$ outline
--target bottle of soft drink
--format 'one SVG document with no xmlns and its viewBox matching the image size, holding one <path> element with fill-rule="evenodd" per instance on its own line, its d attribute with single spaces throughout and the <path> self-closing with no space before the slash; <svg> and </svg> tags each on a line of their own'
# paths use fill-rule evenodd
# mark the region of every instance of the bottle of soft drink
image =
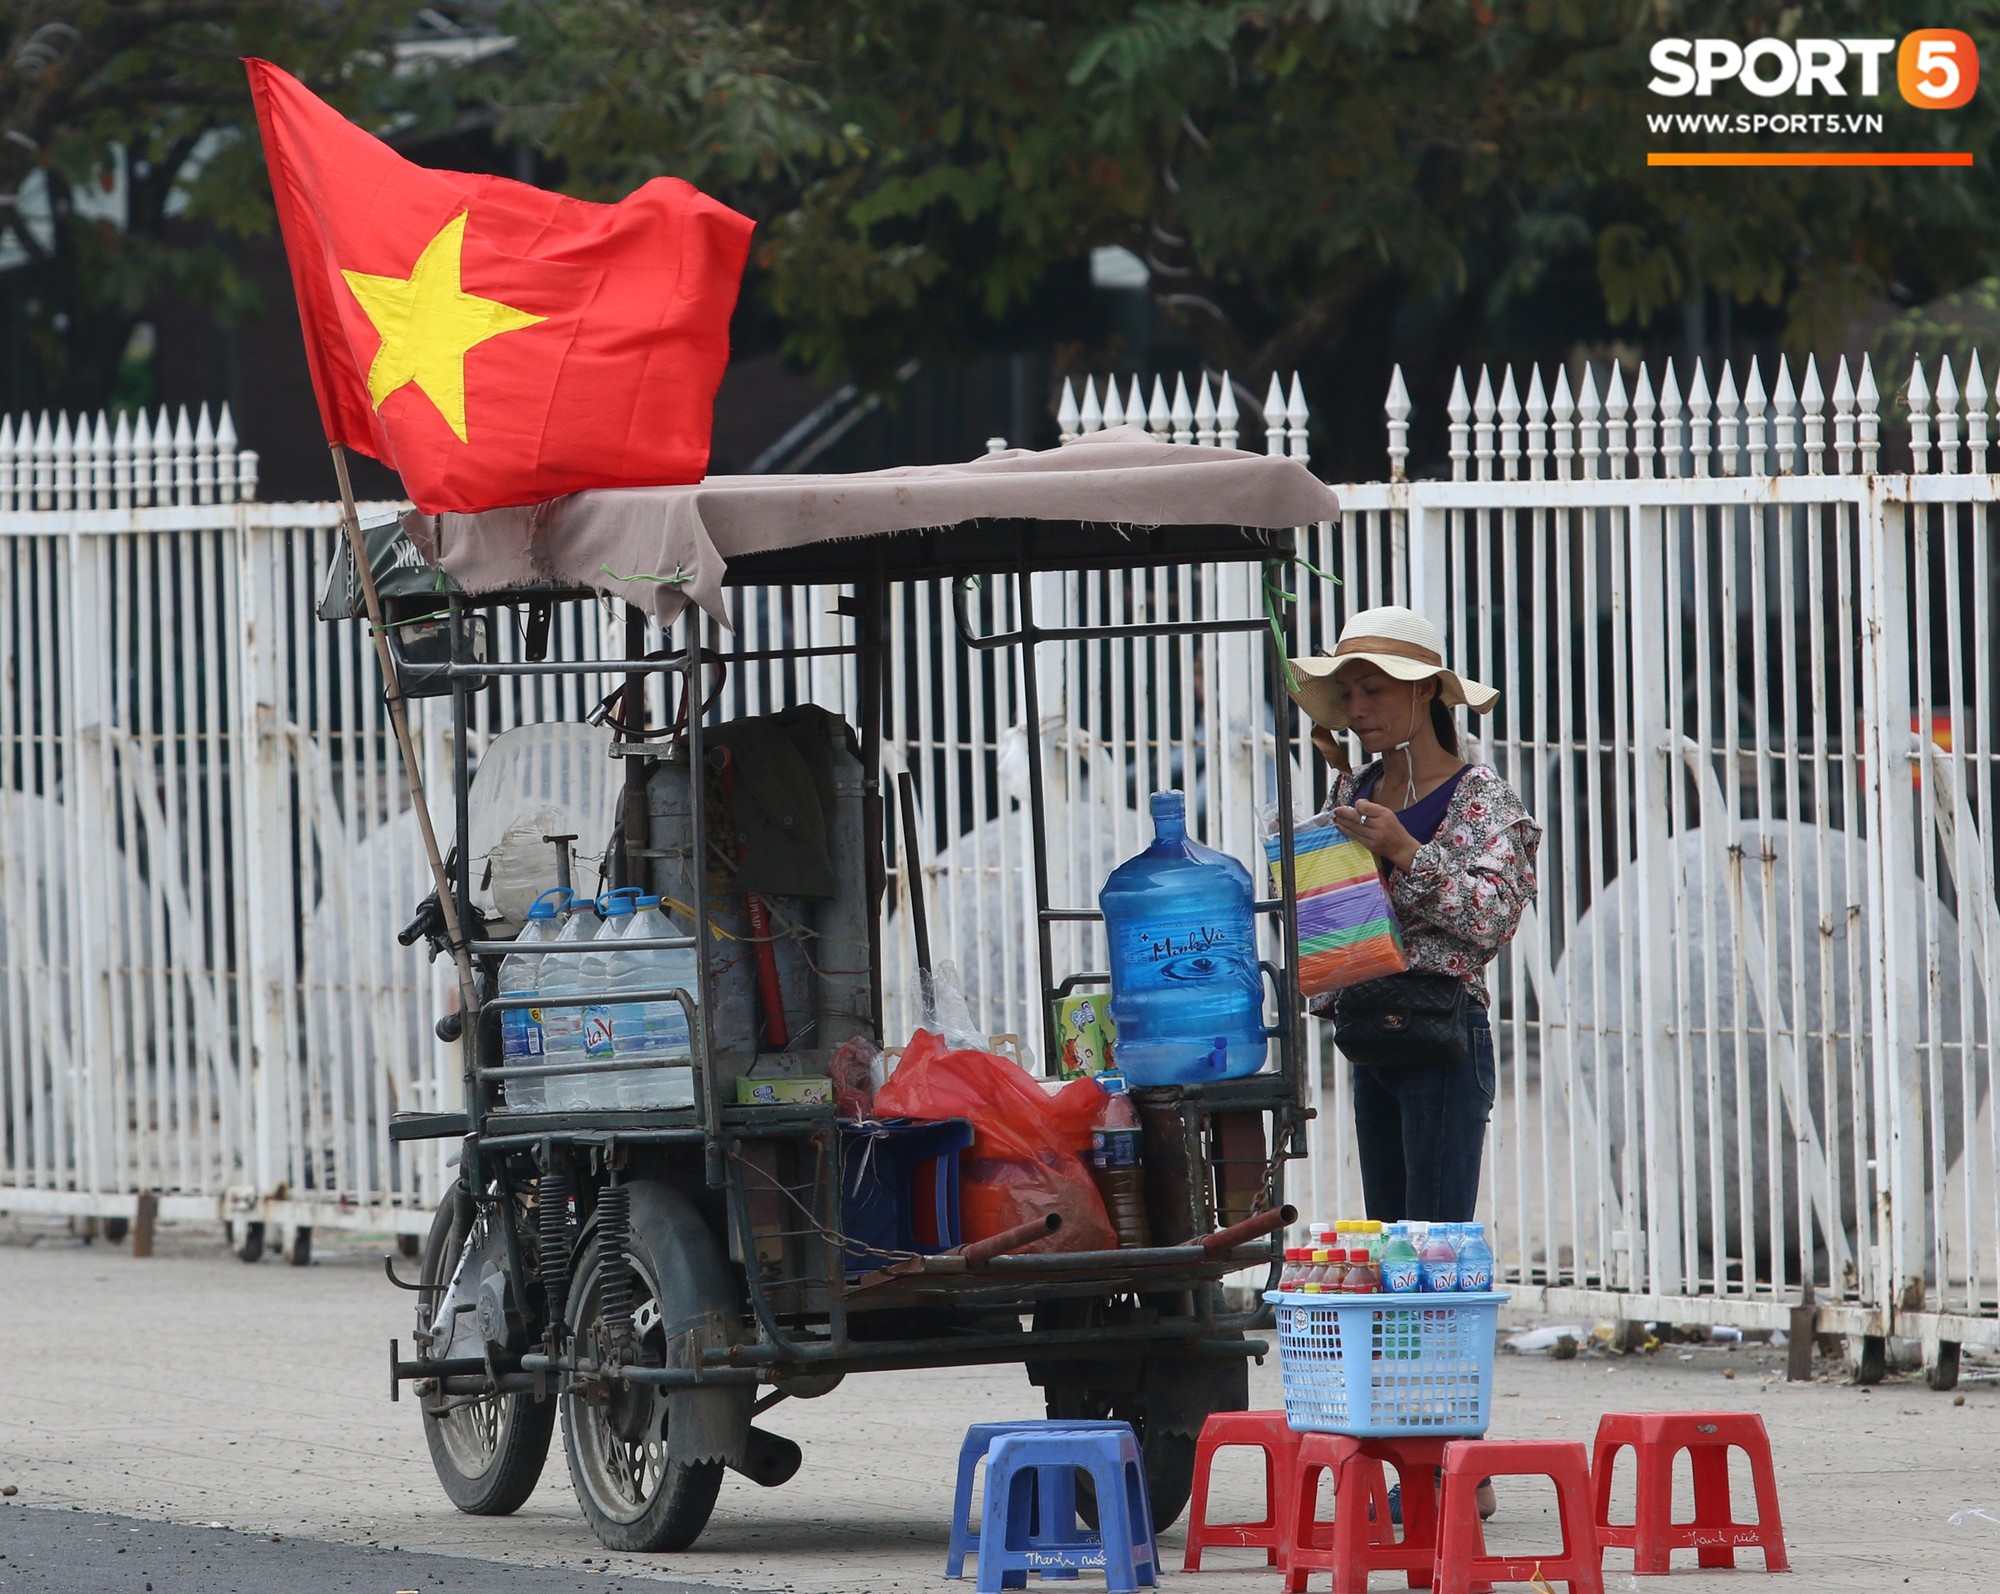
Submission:
<svg viewBox="0 0 2000 1594">
<path fill-rule="evenodd" d="M 1324 1247 L 1313 1248 L 1302 1286 L 1305 1293 L 1331 1293 L 1332 1281 L 1331 1251 Z"/>
<path fill-rule="evenodd" d="M 502 997 L 529 997 L 538 993 L 542 957 L 533 949 L 556 939 L 560 931 L 558 916 L 571 900 L 571 892 L 560 888 L 544 892 L 528 910 L 527 921 L 514 944 L 516 949 L 501 962 L 497 988 Z M 540 1061 L 545 1053 L 542 1012 L 535 1008 L 511 1008 L 501 1011 L 502 1064 L 518 1067 Z M 507 1080 L 506 1101 L 512 1111 L 538 1110 L 546 1100 L 544 1079 L 521 1077 Z"/>
<path fill-rule="evenodd" d="M 1419 1250 L 1421 1289 L 1428 1293 L 1450 1293 L 1457 1291 L 1457 1256 L 1450 1237 L 1449 1224 L 1434 1223 L 1429 1226 Z"/>
<path fill-rule="evenodd" d="M 1380 1266 L 1381 1289 L 1388 1293 L 1416 1293 L 1421 1287 L 1421 1273 L 1418 1252 L 1403 1223 L 1389 1224 L 1385 1234 Z"/>
<path fill-rule="evenodd" d="M 1379 1270 L 1365 1246 L 1358 1245 L 1349 1248 L 1349 1260 L 1344 1287 L 1348 1294 L 1372 1294 L 1380 1292 Z"/>
<path fill-rule="evenodd" d="M 1304 1269 L 1304 1263 L 1308 1253 L 1305 1248 L 1291 1247 L 1284 1251 L 1284 1263 L 1278 1287 L 1281 1291 L 1296 1291 Z"/>
<path fill-rule="evenodd" d="M 544 1056 L 553 1063 L 571 1063 L 583 1061 L 583 1009 L 576 1005 L 543 1007 Z M 582 954 L 553 951 L 542 959 L 543 969 L 536 994 L 545 999 L 576 996 L 583 992 Z M 594 902 L 587 899 L 573 902 L 551 947 L 559 949 L 593 942 L 601 926 Z M 592 1104 L 583 1086 L 590 1076 L 554 1074 L 547 1078 L 545 1100 L 548 1108 L 565 1111 L 586 1108 Z"/>
<path fill-rule="evenodd" d="M 1148 1247 L 1151 1243 L 1141 1155 L 1142 1128 L 1129 1094 L 1125 1076 L 1118 1070 L 1105 1070 L 1092 1077 L 1105 1096 L 1092 1136 L 1092 1172 L 1121 1247 Z"/>
<path fill-rule="evenodd" d="M 1465 1226 L 1465 1238 L 1458 1257 L 1458 1286 L 1461 1291 L 1489 1292 L 1493 1287 L 1494 1258 L 1481 1223 L 1472 1223 Z"/>
</svg>

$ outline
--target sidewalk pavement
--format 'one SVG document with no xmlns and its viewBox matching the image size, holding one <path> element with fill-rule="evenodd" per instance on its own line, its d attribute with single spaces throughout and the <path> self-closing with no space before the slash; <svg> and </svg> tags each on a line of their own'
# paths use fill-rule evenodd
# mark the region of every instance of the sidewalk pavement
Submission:
<svg viewBox="0 0 2000 1594">
<path fill-rule="evenodd" d="M 783 1402 L 760 1421 L 803 1444 L 806 1464 L 790 1484 L 769 1492 L 729 1473 L 712 1524 L 692 1553 L 634 1558 L 603 1551 L 580 1520 L 557 1439 L 536 1495 L 509 1520 L 470 1519 L 451 1510 L 433 1476 L 414 1402 L 389 1403 L 386 1340 L 409 1337 L 409 1306 L 381 1277 L 381 1243 L 324 1235 L 312 1268 L 235 1261 L 214 1231 L 162 1228 L 159 1256 L 143 1262 L 105 1244 L 83 1247 L 57 1228 L 0 1225 L 0 1467 L 0 1544 L 12 1509 L 41 1505 L 510 1563 L 801 1594 L 931 1594 L 941 1581 L 957 1444 L 973 1418 L 1040 1415 L 1039 1398 L 1019 1368 L 944 1370 L 853 1379 L 825 1399 Z M 1795 1584 L 1803 1590 L 1986 1591 L 2000 1562 L 2000 1382 L 1977 1377 L 1962 1386 L 1963 1404 L 1911 1377 L 1857 1389 L 1834 1370 L 1811 1384 L 1784 1383 L 1781 1351 L 1670 1346 L 1650 1355 L 1563 1361 L 1503 1355 L 1497 1373 L 1493 1436 L 1589 1439 L 1604 1410 L 1757 1410 L 1771 1431 Z M 1276 1578 L 1244 1553 L 1214 1552 L 1199 1579 L 1178 1573 L 1184 1536 L 1178 1527 L 1161 1536 L 1167 1584 L 1219 1594 L 1275 1590 Z M 1502 1481 L 1495 1548 L 1557 1543 L 1551 1490 Z M 1221 1510 L 1255 1516 L 1261 1493 L 1245 1456 L 1241 1468 L 1218 1468 Z M 1742 1589 L 1762 1572 L 1682 1572 L 1664 1589 Z M 1276 1357 L 1252 1374 L 1253 1405 L 1279 1403 Z M 1607 1555 L 1607 1588 L 1636 1588 L 1626 1553 Z"/>
</svg>

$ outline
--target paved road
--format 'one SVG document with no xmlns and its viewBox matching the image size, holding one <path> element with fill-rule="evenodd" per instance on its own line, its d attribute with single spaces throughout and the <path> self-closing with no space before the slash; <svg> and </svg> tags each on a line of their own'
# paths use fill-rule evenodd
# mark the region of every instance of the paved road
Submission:
<svg viewBox="0 0 2000 1594">
<path fill-rule="evenodd" d="M 629 1594 L 705 1594 L 697 1585 L 601 1575 L 589 1569 L 565 1571 L 497 1566 L 480 1560 L 112 1516 L 74 1509 L 28 1508 L 0 1500 L 0 1590 L 7 1594 L 348 1594 Z"/>
<path fill-rule="evenodd" d="M 322 1235 L 313 1268 L 235 1262 L 213 1237 L 168 1230 L 151 1262 L 59 1237 L 0 1224 L 0 1479 L 20 1494 L 0 1503 L 0 1530 L 46 1506 L 95 1523 L 117 1517 L 240 1529 L 254 1555 L 278 1533 L 276 1568 L 306 1539 L 358 1551 L 399 1545 L 435 1578 L 465 1573 L 465 1588 L 570 1588 L 571 1582 L 507 1585 L 502 1574 L 539 1568 L 584 1587 L 672 1585 L 821 1594 L 936 1594 L 945 1546 L 956 1447 L 969 1419 L 1039 1415 L 1037 1397 L 1017 1367 L 855 1378 L 825 1399 L 781 1403 L 763 1421 L 805 1447 L 800 1475 L 773 1492 L 729 1474 L 712 1525 L 692 1552 L 667 1558 L 607 1555 L 576 1509 L 558 1442 L 533 1498 L 509 1520 L 471 1519 L 450 1510 L 433 1477 L 413 1403 L 390 1404 L 383 1365 L 389 1336 L 409 1337 L 408 1303 L 381 1280 L 377 1244 Z M 1768 1352 L 1703 1348 L 1612 1360 L 1503 1357 L 1496 1377 L 1495 1436 L 1588 1439 L 1604 1410 L 1721 1409 L 1759 1411 L 1771 1430 L 1791 1556 L 1799 1590 L 1986 1594 L 2000 1564 L 2000 1521 L 1952 1515 L 1979 1507 L 2000 1519 L 2000 1379 L 1968 1381 L 1963 1405 L 1908 1378 L 1866 1392 L 1834 1379 L 1790 1386 Z M 1495 1547 L 1528 1550 L 1553 1542 L 1552 1493 L 1503 1482 Z M 1204 1594 L 1272 1594 L 1273 1578 L 1241 1554 L 1216 1557 L 1217 1572 L 1164 1580 Z M 1220 1471 L 1220 1509 L 1254 1517 L 1263 1503 L 1246 1458 Z M 1747 1594 L 1743 1576 L 1675 1567 L 1674 1591 Z M 1253 1402 L 1278 1402 L 1276 1361 L 1253 1372 Z M 1612 1554 L 1607 1586 L 1632 1589 L 1625 1555 Z M 1165 1565 L 1178 1567 L 1183 1538 L 1176 1529 L 1162 1536 Z M 383 1579 L 377 1594 L 453 1584 Z M 312 1578 L 313 1594 L 372 1568 Z M 97 1586 L 143 1594 L 145 1578 Z"/>
</svg>

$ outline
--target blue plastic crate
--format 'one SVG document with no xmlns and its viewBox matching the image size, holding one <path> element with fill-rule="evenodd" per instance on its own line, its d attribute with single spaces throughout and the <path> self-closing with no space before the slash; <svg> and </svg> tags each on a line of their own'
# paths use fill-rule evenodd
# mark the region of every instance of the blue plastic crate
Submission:
<svg viewBox="0 0 2000 1594">
<path fill-rule="evenodd" d="M 1503 1293 L 1333 1295 L 1271 1292 L 1264 1298 L 1275 1304 L 1286 1418 L 1292 1430 L 1378 1438 L 1406 1435 L 1479 1436 L 1489 1427 L 1498 1307 L 1510 1297 Z"/>
</svg>

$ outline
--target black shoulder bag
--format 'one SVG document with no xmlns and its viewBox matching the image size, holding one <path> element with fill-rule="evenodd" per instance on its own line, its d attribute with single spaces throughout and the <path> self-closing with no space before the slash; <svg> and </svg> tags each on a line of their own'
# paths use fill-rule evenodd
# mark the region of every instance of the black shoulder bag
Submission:
<svg viewBox="0 0 2000 1594">
<path fill-rule="evenodd" d="M 1409 1068 L 1463 1063 L 1470 1053 L 1467 984 L 1455 974 L 1407 971 L 1346 987 L 1336 994 L 1334 1008 L 1335 1046 L 1353 1062 L 1367 1066 Z"/>
<path fill-rule="evenodd" d="M 1335 1046 L 1352 1061 L 1363 1066 L 1409 1068 L 1459 1064 L 1469 1057 L 1468 1012 L 1469 996 L 1465 982 L 1453 974 L 1408 970 L 1343 988 L 1336 995 L 1333 1009 Z M 1365 775 L 1356 785 L 1355 801 L 1375 784 Z"/>
</svg>

